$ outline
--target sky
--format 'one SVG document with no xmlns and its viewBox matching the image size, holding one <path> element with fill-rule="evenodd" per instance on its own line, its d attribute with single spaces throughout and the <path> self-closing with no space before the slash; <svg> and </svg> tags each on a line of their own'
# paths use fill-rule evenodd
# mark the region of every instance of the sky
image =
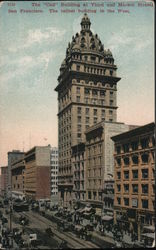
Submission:
<svg viewBox="0 0 156 250">
<path fill-rule="evenodd" d="M 58 83 L 59 68 L 65 56 L 66 49 L 74 34 L 80 31 L 80 23 L 84 13 L 77 10 L 81 10 L 88 9 L 92 10 L 97 9 L 96 13 L 88 13 L 91 23 L 91 30 L 99 36 L 103 44 L 105 49 L 109 48 L 112 52 L 118 69 L 117 74 L 121 79 L 118 83 L 117 100 L 118 112 L 117 110 L 118 121 L 128 124 L 142 125 L 154 121 L 154 7 L 148 6 L 138 7 L 137 0 L 134 7 L 121 7 L 119 8 L 116 1 L 115 7 L 109 7 L 105 4 L 114 2 L 109 0 L 104 2 L 104 7 L 91 7 L 91 3 L 85 1 L 89 5 L 86 7 L 82 5 L 85 2 L 67 2 L 80 4 L 80 7 L 61 7 L 61 2 L 55 2 L 57 6 L 52 6 L 48 7 L 48 3 L 53 3 L 39 1 L 40 5 L 39 7 L 32 6 L 32 2 L 13 2 L 16 6 L 8 6 L 8 2 L 0 3 L 0 108 L 0 166 L 7 165 L 7 152 L 15 149 L 27 151 L 35 145 L 48 145 L 57 146 L 58 138 L 58 126 L 57 115 L 58 109 L 57 94 L 54 90 Z M 28 10 L 41 10 L 41 13 L 21 13 L 21 9 Z M 75 9 L 75 13 L 62 13 L 60 9 Z M 127 10 L 130 12 L 118 13 L 118 9 Z M 50 13 L 49 9 L 54 9 L 58 11 L 57 13 Z M 102 1 L 92 1 L 92 3 L 103 3 Z M 115 10 L 115 12 L 107 12 L 107 9 Z M 132 1 L 124 1 L 124 3 L 132 3 Z M 106 12 L 99 12 L 103 8 Z M 12 11 L 16 9 L 16 13 Z"/>
</svg>

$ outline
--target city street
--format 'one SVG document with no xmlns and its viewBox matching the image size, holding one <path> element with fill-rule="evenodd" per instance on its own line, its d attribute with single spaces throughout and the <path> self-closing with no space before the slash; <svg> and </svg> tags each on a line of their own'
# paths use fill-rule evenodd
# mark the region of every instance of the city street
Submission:
<svg viewBox="0 0 156 250">
<path fill-rule="evenodd" d="M 58 229 L 57 223 L 55 223 L 44 217 L 38 213 L 30 210 L 26 212 L 15 212 L 14 210 L 12 214 L 11 227 L 14 232 L 14 229 L 18 228 L 22 233 L 22 238 L 24 242 L 23 247 L 26 247 L 27 249 L 31 247 L 30 240 L 30 234 L 36 234 L 37 236 L 38 244 L 36 244 L 36 248 L 38 249 L 42 249 L 45 247 L 46 249 L 50 249 L 54 248 L 59 249 L 63 248 L 61 247 L 62 241 L 65 245 L 66 242 L 66 247 L 69 248 L 79 249 L 82 248 L 99 248 L 98 246 L 93 243 L 77 237 L 76 236 L 73 232 L 69 231 L 68 232 L 64 232 L 60 229 Z M 6 209 L 9 210 L 7 205 L 3 208 L 0 209 L 3 214 L 7 218 L 8 222 L 4 224 L 2 228 L 10 228 L 10 213 L 7 214 L 5 213 Z M 29 222 L 28 225 L 23 226 L 19 224 L 20 218 L 22 216 L 26 218 L 27 218 Z M 16 248 L 21 249 L 21 244 L 19 247 L 18 243 L 13 240 L 13 247 Z M 51 236 L 48 235 L 46 231 L 47 228 L 50 228 L 52 232 Z"/>
</svg>

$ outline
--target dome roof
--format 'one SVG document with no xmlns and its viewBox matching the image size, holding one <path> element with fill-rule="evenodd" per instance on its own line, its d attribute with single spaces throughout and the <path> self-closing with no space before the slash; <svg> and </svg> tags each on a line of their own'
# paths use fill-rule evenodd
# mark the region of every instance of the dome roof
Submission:
<svg viewBox="0 0 156 250">
<path fill-rule="evenodd" d="M 87 14 L 85 13 L 81 21 L 81 29 L 80 33 L 76 33 L 76 35 L 72 37 L 72 41 L 71 42 L 68 46 L 68 55 L 71 54 L 77 50 L 77 51 L 84 52 L 91 52 L 95 54 L 96 53 L 100 53 L 103 58 L 105 55 L 104 50 L 104 46 L 101 41 L 97 34 L 94 35 L 90 29 L 91 23 L 89 18 Z M 107 55 L 112 56 L 112 54 L 110 50 L 109 49 L 106 53 Z"/>
<path fill-rule="evenodd" d="M 73 53 L 90 54 L 96 55 L 96 54 L 102 58 L 112 60 L 110 61 L 114 61 L 112 53 L 108 48 L 108 50 L 104 50 L 104 46 L 101 41 L 97 34 L 93 34 L 91 30 L 90 29 L 91 23 L 89 18 L 87 14 L 84 14 L 84 15 L 81 21 L 81 30 L 80 32 L 75 34 L 75 36 L 72 36 L 72 40 L 70 44 L 69 42 L 68 45 L 66 52 L 66 57 L 61 66 L 61 68 L 66 66 L 67 62 L 68 64 L 68 60 L 72 55 Z"/>
</svg>

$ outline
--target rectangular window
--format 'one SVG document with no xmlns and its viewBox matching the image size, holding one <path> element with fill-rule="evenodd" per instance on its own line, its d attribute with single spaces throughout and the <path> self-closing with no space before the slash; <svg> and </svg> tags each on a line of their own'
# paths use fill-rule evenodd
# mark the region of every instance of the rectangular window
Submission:
<svg viewBox="0 0 156 250">
<path fill-rule="evenodd" d="M 117 154 L 120 154 L 121 152 L 121 147 L 119 146 L 117 146 L 116 149 Z"/>
<path fill-rule="evenodd" d="M 117 191 L 120 192 L 121 190 L 121 185 L 119 183 L 117 186 Z"/>
<path fill-rule="evenodd" d="M 105 96 L 105 91 L 100 90 L 102 91 L 100 91 L 100 96 Z"/>
<path fill-rule="evenodd" d="M 77 128 L 78 132 L 81 132 L 81 125 L 79 123 Z"/>
<path fill-rule="evenodd" d="M 81 138 L 81 133 L 78 133 L 77 136 L 79 138 Z"/>
<path fill-rule="evenodd" d="M 96 90 L 92 90 L 92 95 L 98 95 L 98 91 Z"/>
<path fill-rule="evenodd" d="M 121 172 L 117 172 L 117 179 L 120 179 L 121 177 Z"/>
<path fill-rule="evenodd" d="M 121 166 L 121 158 L 117 158 L 116 161 L 117 165 L 120 166 Z"/>
<path fill-rule="evenodd" d="M 123 147 L 124 154 L 125 153 L 129 152 L 129 144 L 124 144 Z"/>
<path fill-rule="evenodd" d="M 142 138 L 144 139 L 140 139 L 142 140 L 140 141 L 142 149 L 148 148 L 149 141 L 148 138 Z"/>
<path fill-rule="evenodd" d="M 89 108 L 86 108 L 86 115 L 89 115 Z"/>
<path fill-rule="evenodd" d="M 142 208 L 148 209 L 148 200 L 144 200 L 143 198 L 142 203 Z"/>
<path fill-rule="evenodd" d="M 110 106 L 114 105 L 113 104 L 113 100 L 110 100 Z"/>
<path fill-rule="evenodd" d="M 85 89 L 85 94 L 90 94 L 90 89 L 86 88 Z"/>
<path fill-rule="evenodd" d="M 124 204 L 125 206 L 129 206 L 129 198 L 124 198 Z"/>
<path fill-rule="evenodd" d="M 96 59 L 97 58 L 93 56 L 89 57 L 91 58 L 91 61 L 95 61 Z"/>
<path fill-rule="evenodd" d="M 85 103 L 88 104 L 89 102 L 89 98 L 85 98 Z"/>
<path fill-rule="evenodd" d="M 148 169 L 142 169 L 142 178 L 144 179 L 148 179 Z"/>
<path fill-rule="evenodd" d="M 80 71 L 80 66 L 78 64 L 76 67 L 77 71 Z"/>
<path fill-rule="evenodd" d="M 142 193 L 144 194 L 148 194 L 148 184 L 142 184 Z"/>
<path fill-rule="evenodd" d="M 137 209 L 138 205 L 138 200 L 136 199 L 132 199 L 132 207 L 136 207 Z"/>
<path fill-rule="evenodd" d="M 78 123 L 81 123 L 81 116 L 79 116 L 77 117 Z"/>
<path fill-rule="evenodd" d="M 138 149 L 138 143 L 139 142 L 135 141 L 131 143 L 132 151 L 134 151 Z"/>
<path fill-rule="evenodd" d="M 124 171 L 124 177 L 125 179 L 129 179 L 129 171 Z"/>
<path fill-rule="evenodd" d="M 96 117 L 97 113 L 97 109 L 94 109 L 93 112 L 93 113 Z"/>
<path fill-rule="evenodd" d="M 120 206 L 121 202 L 121 198 L 119 197 L 117 197 L 117 202 Z"/>
<path fill-rule="evenodd" d="M 101 112 L 101 116 L 104 117 L 105 115 L 105 110 L 102 110 Z"/>
<path fill-rule="evenodd" d="M 81 107 L 77 107 L 77 113 L 80 114 L 81 114 Z"/>
<path fill-rule="evenodd" d="M 124 192 L 129 192 L 129 184 L 124 184 Z"/>
<path fill-rule="evenodd" d="M 92 104 L 97 104 L 97 99 L 91 99 Z"/>
<path fill-rule="evenodd" d="M 77 87 L 77 94 L 80 94 L 80 87 Z"/>
<path fill-rule="evenodd" d="M 132 189 L 133 193 L 138 193 L 138 184 L 132 184 Z"/>
<path fill-rule="evenodd" d="M 91 191 L 88 191 L 88 199 L 91 199 Z"/>
<path fill-rule="evenodd" d="M 132 174 L 134 179 L 137 179 L 138 177 L 138 170 L 132 170 Z"/>
<path fill-rule="evenodd" d="M 113 113 L 113 111 L 111 110 L 109 110 L 109 114 L 112 115 Z"/>
</svg>

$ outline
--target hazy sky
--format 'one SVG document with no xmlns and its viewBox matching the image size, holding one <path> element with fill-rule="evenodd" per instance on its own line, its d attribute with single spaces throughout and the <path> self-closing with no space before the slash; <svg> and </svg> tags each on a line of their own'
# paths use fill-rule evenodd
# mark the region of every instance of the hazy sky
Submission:
<svg viewBox="0 0 156 250">
<path fill-rule="evenodd" d="M 59 74 L 59 68 L 65 56 L 66 47 L 71 40 L 73 35 L 80 30 L 80 23 L 83 13 L 78 13 L 77 9 L 86 9 L 82 6 L 76 9 L 76 13 L 61 13 L 60 3 L 57 4 L 58 13 L 50 13 L 49 8 L 40 0 L 40 7 L 35 9 L 41 9 L 43 13 L 20 13 L 20 9 L 34 9 L 31 2 L 16 2 L 16 7 L 8 7 L 7 2 L 1 3 L 0 12 L 0 116 L 0 166 L 7 164 L 7 152 L 13 149 L 27 150 L 35 145 L 48 145 L 57 146 L 57 94 L 54 90 L 57 84 L 57 78 Z M 106 49 L 111 49 L 118 68 L 117 75 L 122 78 L 118 85 L 117 99 L 118 109 L 118 121 L 133 124 L 142 125 L 154 121 L 154 7 L 138 7 L 136 2 L 135 7 L 123 8 L 129 10 L 129 13 L 117 13 L 117 3 L 115 8 L 111 7 L 108 9 L 115 9 L 115 13 L 100 13 L 98 8 L 87 7 L 87 9 L 97 9 L 97 13 L 88 14 L 92 23 L 91 30 L 98 34 Z M 8 13 L 8 9 L 12 10 L 16 9 L 18 13 Z M 105 10 L 109 8 L 104 7 Z"/>
</svg>

